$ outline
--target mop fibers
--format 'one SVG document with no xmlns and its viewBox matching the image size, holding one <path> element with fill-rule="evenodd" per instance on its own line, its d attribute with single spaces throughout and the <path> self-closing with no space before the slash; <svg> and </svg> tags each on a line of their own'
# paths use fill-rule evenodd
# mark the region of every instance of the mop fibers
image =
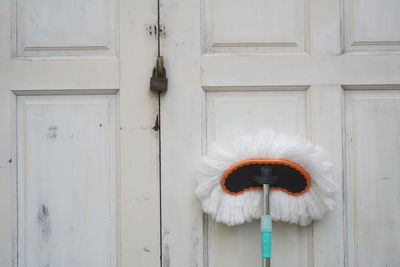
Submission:
<svg viewBox="0 0 400 267">
<path fill-rule="evenodd" d="M 203 211 L 211 216 L 218 222 L 230 225 L 236 225 L 260 218 L 262 206 L 262 190 L 250 190 L 238 195 L 231 195 L 224 192 L 219 182 L 224 172 L 232 165 L 242 160 L 256 158 L 285 159 L 296 163 L 306 170 L 311 175 L 311 185 L 308 191 L 300 195 L 290 195 L 278 190 L 270 190 L 270 213 L 273 220 L 299 224 L 303 226 L 310 224 L 312 220 L 321 219 L 335 204 L 333 196 L 336 188 L 332 180 L 332 165 L 327 159 L 324 149 L 320 146 L 311 144 L 308 140 L 299 136 L 291 136 L 283 134 L 278 134 L 269 129 L 263 129 L 255 135 L 233 134 L 229 144 L 213 144 L 206 157 L 204 157 L 199 176 L 199 181 L 196 190 L 196 194 L 201 201 Z"/>
</svg>

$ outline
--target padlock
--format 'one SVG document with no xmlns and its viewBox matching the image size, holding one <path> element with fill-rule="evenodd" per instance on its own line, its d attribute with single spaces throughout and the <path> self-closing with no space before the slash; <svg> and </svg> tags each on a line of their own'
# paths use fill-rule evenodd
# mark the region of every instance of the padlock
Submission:
<svg viewBox="0 0 400 267">
<path fill-rule="evenodd" d="M 157 57 L 156 67 L 153 68 L 153 71 L 152 76 L 150 82 L 150 90 L 156 92 L 167 92 L 168 80 L 166 77 L 166 72 L 165 68 L 163 64 L 163 59 L 162 55 Z"/>
</svg>

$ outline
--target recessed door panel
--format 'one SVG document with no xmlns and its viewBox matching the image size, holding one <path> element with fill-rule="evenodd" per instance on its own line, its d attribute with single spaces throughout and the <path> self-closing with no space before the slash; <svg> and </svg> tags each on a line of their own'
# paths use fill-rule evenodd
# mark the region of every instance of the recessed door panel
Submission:
<svg viewBox="0 0 400 267">
<path fill-rule="evenodd" d="M 346 150 L 347 154 L 346 169 L 348 215 L 349 266 L 400 266 L 400 257 L 398 251 L 400 244 L 400 211 L 398 207 L 400 200 L 400 167 L 398 163 L 400 159 L 400 144 L 399 140 L 400 130 L 400 90 L 394 90 L 370 91 L 364 90 L 346 92 Z"/>
<path fill-rule="evenodd" d="M 17 135 L 18 157 L 17 193 L 18 197 L 18 266 L 25 267 L 33 266 L 48 267 L 54 266 L 63 267 L 103 267 L 116 266 L 116 205 L 115 132 L 115 96 L 61 96 L 22 96 L 17 98 Z"/>
<path fill-rule="evenodd" d="M 207 107 L 207 145 L 211 145 L 213 142 L 222 143 L 229 139 L 230 134 L 237 131 L 251 133 L 263 128 L 271 128 L 283 132 L 305 135 L 306 123 L 306 91 L 257 91 L 248 92 L 244 90 L 235 92 L 208 92 L 206 97 Z M 208 216 L 207 244 L 206 248 L 209 256 L 210 266 L 260 266 L 260 245 L 259 230 L 260 226 L 258 220 L 247 224 L 231 227 L 216 223 L 212 218 Z M 308 247 L 307 229 L 296 225 L 278 222 L 273 224 L 273 235 L 272 250 L 274 254 L 272 261 L 272 266 L 293 266 L 307 260 L 305 252 Z M 291 251 L 290 255 L 286 254 L 287 249 Z"/>
</svg>

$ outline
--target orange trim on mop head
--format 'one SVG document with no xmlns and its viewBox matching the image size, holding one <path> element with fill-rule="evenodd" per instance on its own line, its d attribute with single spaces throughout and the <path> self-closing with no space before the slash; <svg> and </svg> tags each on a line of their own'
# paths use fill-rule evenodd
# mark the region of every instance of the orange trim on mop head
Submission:
<svg viewBox="0 0 400 267">
<path fill-rule="evenodd" d="M 308 191 L 311 185 L 311 179 L 310 175 L 306 170 L 296 163 L 288 160 L 280 159 L 256 158 L 254 159 L 250 159 L 244 160 L 234 164 L 227 170 L 223 174 L 221 178 L 220 183 L 225 193 L 232 195 L 237 195 L 242 194 L 247 191 L 254 190 L 262 190 L 262 186 L 255 186 L 246 188 L 238 192 L 232 192 L 227 189 L 225 185 L 226 180 L 232 172 L 243 166 L 254 164 L 266 164 L 279 165 L 283 165 L 287 166 L 296 170 L 302 174 L 306 181 L 306 187 L 300 192 L 289 192 L 286 188 L 278 187 L 271 186 L 270 189 L 275 190 L 279 190 L 284 192 L 290 195 L 300 195 Z"/>
</svg>

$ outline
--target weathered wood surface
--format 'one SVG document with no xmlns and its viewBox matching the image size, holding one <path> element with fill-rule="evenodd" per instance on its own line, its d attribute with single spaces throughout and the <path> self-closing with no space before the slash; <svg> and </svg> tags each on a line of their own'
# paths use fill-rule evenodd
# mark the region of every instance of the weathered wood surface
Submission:
<svg viewBox="0 0 400 267">
<path fill-rule="evenodd" d="M 397 115 L 397 95 L 400 90 L 400 69 L 399 2 L 395 0 L 336 0 L 268 1 L 250 0 L 244 4 L 239 1 L 211 0 L 192 1 L 178 0 L 161 1 L 162 24 L 166 25 L 166 37 L 161 42 L 169 79 L 169 91 L 162 99 L 162 163 L 161 196 L 159 195 L 158 136 L 152 129 L 157 111 L 157 98 L 148 92 L 149 78 L 156 54 L 156 42 L 146 28 L 156 22 L 156 1 L 98 0 L 90 3 L 57 1 L 53 2 L 0 0 L 0 160 L 0 266 L 16 266 L 17 250 L 16 198 L 17 162 L 17 95 L 70 94 L 116 94 L 117 137 L 117 259 L 120 266 L 158 266 L 160 262 L 159 228 L 162 228 L 162 266 L 202 266 L 219 267 L 227 262 L 237 266 L 257 266 L 258 237 L 256 223 L 230 229 L 215 224 L 201 213 L 199 204 L 194 195 L 196 168 L 210 141 L 223 139 L 225 128 L 240 127 L 251 130 L 263 125 L 303 134 L 315 142 L 325 146 L 334 164 L 338 188 L 337 205 L 334 211 L 323 220 L 301 231 L 295 226 L 279 224 L 275 228 L 281 234 L 274 239 L 274 264 L 300 266 L 397 266 L 399 260 L 392 249 L 400 247 L 396 235 L 399 218 L 393 203 L 398 202 L 398 173 L 396 157 L 398 121 Z M 219 105 L 216 113 L 211 112 L 209 104 L 220 96 L 236 100 Z M 284 242 L 291 240 L 291 257 L 279 256 Z M 234 246 L 236 241 L 245 250 L 231 255 L 225 248 Z M 52 206 L 41 209 L 40 218 L 52 216 Z M 390 127 L 378 132 L 373 131 L 383 125 Z M 162 221 L 160 225 L 160 197 L 162 204 Z M 379 237 L 364 229 L 382 233 Z M 41 16 L 50 10 L 52 16 Z M 379 255 L 372 259 L 371 251 Z"/>
<path fill-rule="evenodd" d="M 155 23 L 156 3 L 151 1 L 109 0 L 79 1 L 61 1 L 57 0 L 49 2 L 17 0 L 0 0 L 0 194 L 0 267 L 17 266 L 17 190 L 16 182 L 19 177 L 16 169 L 17 163 L 17 152 L 17 134 L 16 130 L 17 114 L 17 96 L 35 95 L 39 97 L 45 95 L 89 95 L 89 99 L 96 99 L 98 95 L 114 95 L 116 103 L 115 111 L 116 159 L 116 188 L 114 206 L 116 213 L 117 241 L 107 246 L 113 246 L 116 251 L 113 255 L 120 266 L 157 266 L 159 262 L 159 205 L 158 134 L 152 130 L 157 111 L 157 97 L 149 93 L 148 88 L 149 79 L 156 54 L 156 41 L 147 33 L 146 24 Z M 58 216 L 52 205 L 47 203 L 46 207 L 51 217 Z M 99 261 L 112 256 L 109 252 L 98 256 Z M 43 198 L 55 197 L 50 192 L 49 195 L 43 194 Z M 75 186 L 79 192 L 81 184 L 77 182 Z M 86 242 L 95 242 L 101 235 Z M 91 252 L 90 246 L 86 246 L 89 256 Z M 103 202 L 110 198 L 105 193 Z M 57 184 L 51 184 L 57 190 Z M 37 206 L 33 212 L 39 212 Z M 53 235 L 58 232 L 53 228 Z M 105 222 L 99 221 L 99 226 Z M 97 228 L 94 223 L 93 231 Z"/>
<path fill-rule="evenodd" d="M 177 0 L 164 2 L 162 14 L 171 32 L 165 42 L 165 52 L 168 56 L 167 65 L 172 90 L 164 97 L 163 114 L 162 148 L 163 152 L 162 183 L 164 266 L 259 266 L 259 242 L 257 222 L 230 228 L 220 225 L 201 213 L 200 204 L 194 197 L 196 170 L 211 141 L 223 141 L 226 132 L 236 128 L 249 131 L 266 126 L 293 133 L 301 133 L 314 142 L 324 146 L 335 167 L 334 172 L 338 190 L 335 209 L 325 218 L 304 229 L 285 224 L 275 224 L 273 242 L 273 266 L 398 266 L 398 261 L 391 249 L 400 247 L 399 238 L 387 236 L 398 229 L 392 223 L 400 221 L 397 211 L 391 211 L 399 197 L 395 149 L 399 140 L 395 136 L 398 126 L 395 100 L 369 101 L 365 112 L 358 112 L 355 120 L 349 123 L 350 97 L 375 91 L 390 99 L 399 92 L 400 74 L 398 1 L 392 0 L 347 0 L 342 3 L 333 0 L 323 1 L 308 0 L 304 1 L 245 1 L 183 1 Z M 365 201 L 375 178 L 359 174 L 361 169 L 366 173 L 383 171 L 383 166 L 390 172 L 383 181 L 391 185 L 385 196 L 382 187 L 375 188 L 376 195 Z M 391 133 L 380 145 L 377 140 L 387 135 L 368 135 L 372 130 L 379 127 L 381 131 L 386 122 L 390 124 Z M 385 147 L 389 149 L 382 154 L 386 165 L 369 164 L 380 155 L 368 155 Z M 366 228 L 377 231 L 385 228 L 375 244 L 369 239 L 379 234 L 367 234 Z M 386 119 L 383 115 L 386 109 L 395 112 Z M 366 180 L 354 190 L 351 184 Z M 349 138 L 357 139 L 357 146 L 348 142 Z M 357 135 L 348 137 L 352 129 L 357 129 Z M 348 156 L 350 150 L 357 154 L 357 158 Z M 353 230 L 352 218 L 359 218 Z M 378 111 L 374 121 L 367 119 Z M 358 168 L 358 172 L 348 172 L 349 168 Z M 366 203 L 374 204 L 370 210 L 365 207 Z M 376 248 L 379 256 L 372 260 Z M 372 148 L 368 142 L 377 142 Z M 374 217 L 379 212 L 380 219 Z"/>
<path fill-rule="evenodd" d="M 17 179 L 18 211 L 18 266 L 101 266 L 108 267 L 116 265 L 116 232 L 117 228 L 116 189 L 117 184 L 116 173 L 116 119 L 115 96 L 22 96 L 17 98 L 17 131 L 18 175 Z"/>
</svg>

